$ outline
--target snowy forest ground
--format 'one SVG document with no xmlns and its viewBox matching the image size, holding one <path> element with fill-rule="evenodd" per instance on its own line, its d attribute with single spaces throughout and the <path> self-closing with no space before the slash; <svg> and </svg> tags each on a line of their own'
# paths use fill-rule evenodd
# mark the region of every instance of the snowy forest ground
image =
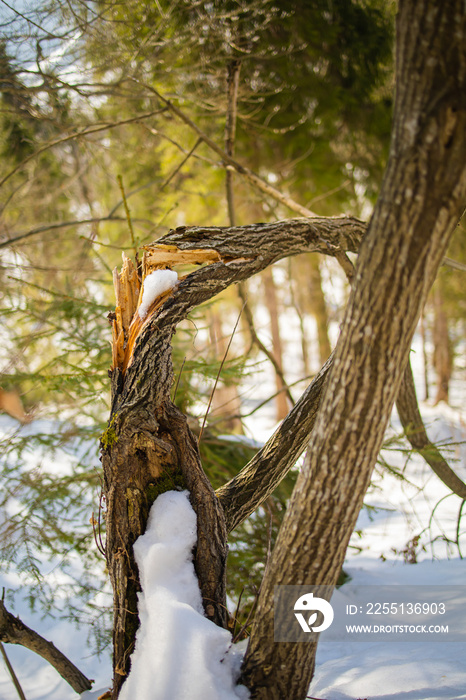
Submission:
<svg viewBox="0 0 466 700">
<path fill-rule="evenodd" d="M 354 584 L 385 584 L 418 585 L 465 584 L 466 563 L 460 557 L 466 550 L 466 517 L 460 525 L 460 548 L 451 542 L 456 538 L 460 500 L 449 492 L 420 458 L 401 451 L 393 445 L 382 453 L 383 459 L 394 469 L 393 474 L 377 465 L 372 484 L 365 501 L 369 509 L 363 509 L 349 549 L 345 569 Z M 318 650 L 316 674 L 309 695 L 324 700 L 438 700 L 460 700 L 466 697 L 466 644 L 440 642 L 426 643 L 364 643 L 322 642 Z M 110 654 L 95 655 L 87 646 L 88 629 L 76 629 L 70 622 L 42 617 L 38 612 L 32 612 L 20 594 L 12 611 L 31 627 L 53 642 L 90 678 L 95 679 L 94 690 L 81 696 L 87 700 L 94 700 L 109 687 L 111 676 Z M 432 406 L 429 402 L 419 402 L 431 439 L 445 446 L 446 452 L 459 476 L 466 481 L 466 444 L 466 401 L 466 376 L 462 367 L 456 369 L 451 389 L 451 405 Z M 23 687 L 27 700 L 69 700 L 77 696 L 49 665 L 36 655 L 21 647 L 7 645 L 6 650 Z M 423 396 L 422 380 L 423 372 L 421 347 L 417 338 L 413 347 L 412 360 L 419 397 Z M 0 662 L 0 700 L 15 700 L 17 695 L 4 664 Z M 11 590 L 25 585 L 25 578 L 11 572 L 0 576 L 0 585 Z M 65 454 L 53 456 L 54 469 L 69 469 L 70 457 Z M 0 428 L 3 433 L 18 429 L 14 420 L 1 416 Z M 401 432 L 395 411 L 387 438 Z M 173 673 L 177 674 L 181 660 L 175 652 L 171 660 Z M 249 426 L 256 436 L 268 426 L 258 423 Z M 199 699 L 194 682 L 191 693 L 182 698 Z M 406 480 L 401 480 L 394 472 L 401 469 Z M 33 431 L 34 423 L 21 430 Z"/>
</svg>

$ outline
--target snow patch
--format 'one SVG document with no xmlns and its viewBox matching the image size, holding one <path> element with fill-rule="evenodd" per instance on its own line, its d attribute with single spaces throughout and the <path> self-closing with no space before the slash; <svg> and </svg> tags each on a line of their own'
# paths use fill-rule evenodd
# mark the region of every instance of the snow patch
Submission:
<svg viewBox="0 0 466 700">
<path fill-rule="evenodd" d="M 152 272 L 144 278 L 142 300 L 138 312 L 141 319 L 144 319 L 147 315 L 149 308 L 158 296 L 167 291 L 175 287 L 178 281 L 178 275 L 176 271 L 165 269 L 160 269 Z"/>
<path fill-rule="evenodd" d="M 192 560 L 192 551 L 197 539 L 196 516 L 189 502 L 187 491 L 180 492 L 170 491 L 159 496 L 152 507 L 146 531 L 134 544 L 135 557 L 139 568 L 142 591 L 139 595 L 139 615 L 141 623 L 137 635 L 130 673 L 122 688 L 120 700 L 175 700 L 247 700 L 249 693 L 243 686 L 234 686 L 240 663 L 238 651 L 233 647 L 230 632 L 220 628 L 204 617 L 201 596 Z"/>
</svg>

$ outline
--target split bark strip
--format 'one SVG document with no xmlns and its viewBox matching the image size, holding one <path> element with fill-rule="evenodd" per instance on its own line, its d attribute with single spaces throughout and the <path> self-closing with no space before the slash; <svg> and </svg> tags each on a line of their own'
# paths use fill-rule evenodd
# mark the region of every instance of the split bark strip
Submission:
<svg viewBox="0 0 466 700">
<path fill-rule="evenodd" d="M 19 644 L 42 656 L 46 661 L 52 665 L 55 669 L 73 689 L 77 693 L 82 693 L 87 690 L 91 689 L 93 681 L 89 680 L 71 661 L 50 642 L 28 627 L 17 617 L 11 614 L 6 608 L 2 600 L 0 602 L 0 641 L 8 643 Z"/>
<path fill-rule="evenodd" d="M 125 361 L 126 351 L 129 339 L 130 327 L 138 305 L 140 293 L 140 287 L 138 275 L 132 261 L 123 253 L 123 264 L 120 274 L 116 267 L 113 272 L 113 280 L 116 302 L 115 313 L 109 318 L 113 319 L 112 326 L 112 367 L 122 367 Z"/>
<path fill-rule="evenodd" d="M 453 471 L 436 446 L 428 438 L 418 406 L 411 366 L 408 361 L 396 403 L 397 410 L 407 438 L 413 447 L 425 460 L 435 473 L 448 488 L 462 499 L 466 499 L 466 485 Z"/>
</svg>

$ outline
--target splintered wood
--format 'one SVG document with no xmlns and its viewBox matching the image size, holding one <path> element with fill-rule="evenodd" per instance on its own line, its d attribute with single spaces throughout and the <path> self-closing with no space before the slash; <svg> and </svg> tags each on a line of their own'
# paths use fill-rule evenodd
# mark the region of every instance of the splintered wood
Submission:
<svg viewBox="0 0 466 700">
<path fill-rule="evenodd" d="M 172 293 L 172 289 L 163 293 L 154 302 L 145 318 L 141 319 L 137 312 L 141 302 L 143 288 L 139 281 L 137 272 L 131 260 L 123 252 L 123 265 L 120 273 L 116 267 L 113 272 L 113 278 L 116 300 L 115 314 L 112 323 L 112 369 L 119 367 L 124 373 L 131 362 L 135 342 L 144 325 L 149 321 L 151 314 L 161 306 Z M 155 244 L 151 246 L 144 246 L 143 265 L 143 279 L 156 269 L 172 268 L 178 265 L 195 265 L 210 264 L 221 260 L 220 255 L 213 249 L 183 251 L 172 245 Z"/>
<path fill-rule="evenodd" d="M 123 252 L 123 264 L 120 274 L 116 267 L 113 272 L 113 280 L 116 300 L 115 317 L 112 323 L 112 368 L 118 367 L 123 368 L 125 357 L 125 351 L 127 344 L 131 322 L 137 309 L 141 290 L 137 272 L 131 260 Z"/>
</svg>

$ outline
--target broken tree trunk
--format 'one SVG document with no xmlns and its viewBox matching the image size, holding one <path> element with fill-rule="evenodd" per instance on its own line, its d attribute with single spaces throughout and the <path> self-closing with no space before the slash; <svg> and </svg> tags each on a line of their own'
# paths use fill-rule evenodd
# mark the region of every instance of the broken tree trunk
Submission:
<svg viewBox="0 0 466 700">
<path fill-rule="evenodd" d="M 141 319 L 138 313 L 142 293 L 138 275 L 131 262 L 125 257 L 121 273 L 113 274 L 117 303 L 115 313 L 110 315 L 113 330 L 112 405 L 108 426 L 101 438 L 106 508 L 106 558 L 114 595 L 114 676 L 113 697 L 117 698 L 122 684 L 130 668 L 130 659 L 138 626 L 137 594 L 140 589 L 137 567 L 134 560 L 132 545 L 145 530 L 150 507 L 160 493 L 173 489 L 188 489 L 198 522 L 198 539 L 194 561 L 207 617 L 222 626 L 226 625 L 225 588 L 225 568 L 227 531 L 223 509 L 202 469 L 196 440 L 188 427 L 186 419 L 169 399 L 172 382 L 171 340 L 177 325 L 191 309 L 214 296 L 231 284 L 247 278 L 283 257 L 312 251 L 335 255 L 357 250 L 366 226 L 356 219 L 342 217 L 333 219 L 295 219 L 290 221 L 222 229 L 212 228 L 177 229 L 145 249 L 142 277 L 157 269 L 189 265 L 197 266 L 191 273 L 180 279 L 176 288 L 163 294 L 152 304 L 146 317 Z"/>
<path fill-rule="evenodd" d="M 170 341 L 176 325 L 164 322 L 154 333 L 151 314 L 143 321 L 136 312 L 140 298 L 138 277 L 130 261 L 125 258 L 122 273 L 114 275 L 117 300 L 116 313 L 112 316 L 113 326 L 112 409 L 109 424 L 101 439 L 106 507 L 106 557 L 114 594 L 114 675 L 113 694 L 116 698 L 130 667 L 130 659 L 138 626 L 137 594 L 139 590 L 138 573 L 132 549 L 134 542 L 145 530 L 150 507 L 160 493 L 175 489 L 188 489 L 198 517 L 198 536 L 195 564 L 207 617 L 221 625 L 226 626 L 225 587 L 226 532 L 223 514 L 212 488 L 201 467 L 197 441 L 189 429 L 185 417 L 170 400 L 170 391 L 173 379 Z M 161 296 L 162 305 L 170 293 Z"/>
</svg>

